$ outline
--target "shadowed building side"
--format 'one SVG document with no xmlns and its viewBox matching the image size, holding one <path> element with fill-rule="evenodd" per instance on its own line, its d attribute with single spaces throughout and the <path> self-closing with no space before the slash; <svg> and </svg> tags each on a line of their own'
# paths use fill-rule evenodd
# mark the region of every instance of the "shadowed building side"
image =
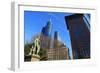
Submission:
<svg viewBox="0 0 100 73">
<path fill-rule="evenodd" d="M 72 14 L 74 15 L 66 16 L 65 17 L 66 24 L 67 26 L 68 31 L 69 30 L 71 42 L 72 48 L 73 58 L 75 59 L 90 58 L 90 32 L 85 21 L 83 19 L 84 15 L 82 14 Z"/>
</svg>

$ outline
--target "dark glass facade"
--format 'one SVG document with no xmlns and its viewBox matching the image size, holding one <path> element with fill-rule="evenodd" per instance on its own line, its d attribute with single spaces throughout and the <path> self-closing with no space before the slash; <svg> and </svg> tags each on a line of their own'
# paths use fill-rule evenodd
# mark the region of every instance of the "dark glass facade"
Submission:
<svg viewBox="0 0 100 73">
<path fill-rule="evenodd" d="M 49 20 L 46 25 L 46 27 L 45 25 L 42 29 L 42 34 L 45 36 L 50 36 L 51 26 L 51 22 Z"/>
<path fill-rule="evenodd" d="M 90 31 L 88 27 L 86 26 L 88 25 L 83 18 L 84 18 L 84 14 L 72 14 L 74 15 L 66 16 L 65 15 L 65 19 L 67 27 L 67 28 L 69 31 L 71 43 L 72 47 L 73 59 L 77 59 L 90 58 Z"/>
</svg>

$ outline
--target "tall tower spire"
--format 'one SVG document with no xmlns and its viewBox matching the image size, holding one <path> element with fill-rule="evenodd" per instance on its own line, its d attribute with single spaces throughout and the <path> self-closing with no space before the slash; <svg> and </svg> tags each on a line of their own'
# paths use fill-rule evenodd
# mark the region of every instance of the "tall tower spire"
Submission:
<svg viewBox="0 0 100 73">
<path fill-rule="evenodd" d="M 42 31 L 43 35 L 48 36 L 50 36 L 51 31 L 51 27 L 52 23 L 51 25 L 51 18 L 47 23 L 42 29 Z"/>
</svg>

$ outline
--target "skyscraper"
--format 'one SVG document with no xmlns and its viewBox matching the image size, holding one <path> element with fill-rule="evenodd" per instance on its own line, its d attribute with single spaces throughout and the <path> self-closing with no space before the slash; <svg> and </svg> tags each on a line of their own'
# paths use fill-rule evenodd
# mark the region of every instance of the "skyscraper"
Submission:
<svg viewBox="0 0 100 73">
<path fill-rule="evenodd" d="M 75 59 L 90 58 L 90 31 L 88 27 L 87 28 L 87 23 L 84 19 L 84 14 L 72 14 L 74 15 L 66 16 L 65 17 L 66 24 L 67 26 L 68 31 L 69 30 L 71 42 L 72 48 L 73 58 Z"/>
<path fill-rule="evenodd" d="M 69 59 L 68 47 L 67 49 L 66 45 L 64 45 L 64 43 L 60 40 L 59 39 L 58 31 L 56 31 L 55 30 L 54 35 L 52 39 L 50 32 L 51 32 L 51 21 L 48 21 L 46 25 L 46 26 L 43 27 L 41 33 L 41 39 L 40 46 L 41 44 L 41 49 L 45 49 L 47 52 L 47 54 L 48 58 L 47 56 L 48 60 L 64 60 Z"/>
<path fill-rule="evenodd" d="M 48 48 L 49 50 L 50 46 L 51 34 L 50 35 L 51 29 L 51 24 L 52 26 L 51 21 L 48 21 L 46 25 L 42 28 L 41 33 L 41 48 Z"/>
<path fill-rule="evenodd" d="M 58 43 L 58 33 L 59 32 L 55 31 L 54 36 L 54 48 L 56 48 Z"/>
<path fill-rule="evenodd" d="M 50 36 L 51 26 L 51 22 L 49 20 L 46 25 L 46 27 L 45 25 L 42 29 L 42 34 L 45 36 Z"/>
</svg>

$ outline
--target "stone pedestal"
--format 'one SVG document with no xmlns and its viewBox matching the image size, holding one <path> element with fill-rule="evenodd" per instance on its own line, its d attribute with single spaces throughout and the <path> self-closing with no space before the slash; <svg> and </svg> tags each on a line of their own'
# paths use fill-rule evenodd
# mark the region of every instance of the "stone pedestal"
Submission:
<svg viewBox="0 0 100 73">
<path fill-rule="evenodd" d="M 38 55 L 34 55 L 36 54 L 32 55 L 31 60 L 32 61 L 39 61 L 40 60 L 40 56 Z"/>
</svg>

